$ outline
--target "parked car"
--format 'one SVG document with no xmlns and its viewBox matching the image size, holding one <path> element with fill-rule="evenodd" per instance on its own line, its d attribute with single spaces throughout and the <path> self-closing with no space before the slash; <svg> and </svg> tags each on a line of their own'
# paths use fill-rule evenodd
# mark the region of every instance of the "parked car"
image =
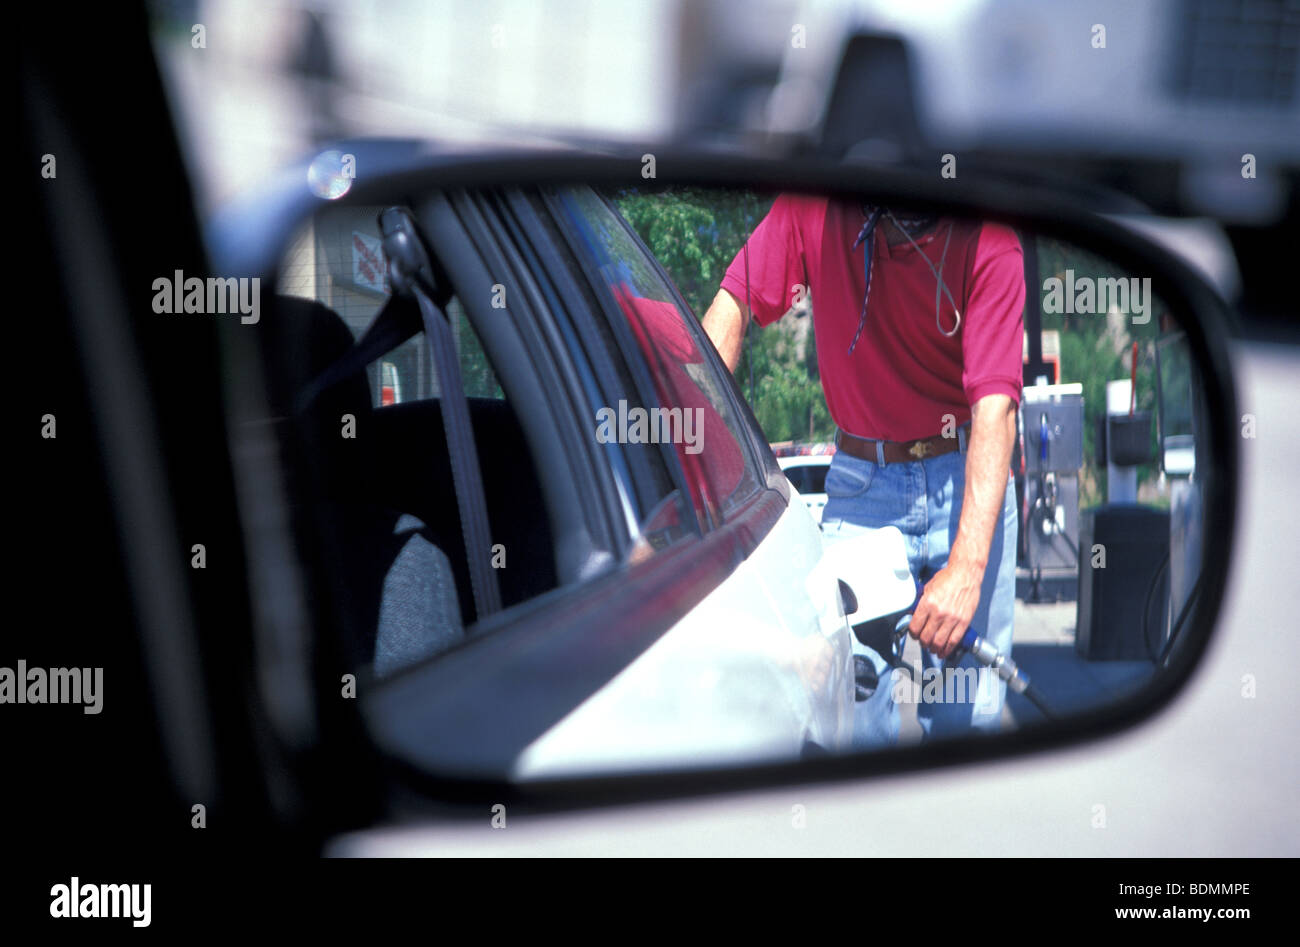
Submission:
<svg viewBox="0 0 1300 947">
<path fill-rule="evenodd" d="M 831 455 L 797 456 L 778 457 L 778 463 L 816 520 L 820 524 L 826 503 L 825 478 L 832 459 Z"/>
</svg>

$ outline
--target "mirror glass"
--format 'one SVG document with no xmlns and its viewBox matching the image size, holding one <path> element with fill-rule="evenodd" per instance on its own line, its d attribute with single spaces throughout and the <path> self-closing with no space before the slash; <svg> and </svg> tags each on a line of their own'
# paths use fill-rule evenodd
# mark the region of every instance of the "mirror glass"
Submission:
<svg viewBox="0 0 1300 947">
<path fill-rule="evenodd" d="M 574 185 L 532 190 L 402 196 L 434 262 L 427 312 L 396 296 L 377 205 L 325 204 L 283 251 L 273 312 L 261 322 L 270 417 L 281 440 L 291 524 L 317 581 L 316 614 L 353 671 L 366 718 L 381 746 L 435 773 L 532 779 L 767 762 L 988 735 L 1050 725 L 1149 687 L 1186 627 L 1201 570 L 1203 480 L 1213 476 L 1200 379 L 1179 319 L 1145 275 L 1047 233 L 828 196 L 698 188 Z M 447 435 L 458 410 L 471 421 L 477 467 L 451 462 L 466 442 Z M 372 345 L 375 326 L 402 310 L 407 331 L 390 347 Z M 481 507 L 489 540 L 475 547 L 464 528 Z M 458 368 L 458 379 L 435 369 L 440 344 Z M 494 584 L 500 607 L 484 603 L 483 584 Z M 425 333 L 430 312 L 449 332 Z"/>
</svg>

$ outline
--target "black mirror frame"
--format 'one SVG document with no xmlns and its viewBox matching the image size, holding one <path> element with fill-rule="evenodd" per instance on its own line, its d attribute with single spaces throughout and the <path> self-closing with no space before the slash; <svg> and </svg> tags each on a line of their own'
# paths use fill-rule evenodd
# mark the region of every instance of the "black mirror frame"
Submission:
<svg viewBox="0 0 1300 947">
<path fill-rule="evenodd" d="M 1151 240 L 1084 208 L 1073 207 L 1060 193 L 992 175 L 975 173 L 952 178 L 894 166 L 797 159 L 761 159 L 652 146 L 599 153 L 560 150 L 446 154 L 418 141 L 366 140 L 334 144 L 333 149 L 354 155 L 357 174 L 348 192 L 335 202 L 319 199 L 307 188 L 308 161 L 286 172 L 272 187 L 217 218 L 208 232 L 210 254 L 218 274 L 266 277 L 277 269 L 279 252 L 295 229 L 325 203 L 384 203 L 397 195 L 439 189 L 564 185 L 580 182 L 594 186 L 697 186 L 819 192 L 890 201 L 913 207 L 995 220 L 1018 229 L 1050 233 L 1152 278 L 1152 288 L 1185 320 L 1182 326 L 1205 387 L 1209 441 L 1219 461 L 1204 495 L 1205 558 L 1197 603 L 1168 666 L 1139 691 L 1061 722 L 969 740 L 766 764 L 514 783 L 441 777 L 393 760 L 392 770 L 404 785 L 403 799 L 423 813 L 480 818 L 484 801 L 507 803 L 520 812 L 557 811 L 813 783 L 854 780 L 966 763 L 990 762 L 1102 739 L 1149 720 L 1169 706 L 1192 675 L 1206 649 L 1223 601 L 1235 534 L 1240 476 L 1237 394 L 1224 341 L 1238 335 L 1234 315 L 1210 284 L 1184 261 Z M 644 160 L 653 154 L 654 177 L 643 176 Z"/>
</svg>

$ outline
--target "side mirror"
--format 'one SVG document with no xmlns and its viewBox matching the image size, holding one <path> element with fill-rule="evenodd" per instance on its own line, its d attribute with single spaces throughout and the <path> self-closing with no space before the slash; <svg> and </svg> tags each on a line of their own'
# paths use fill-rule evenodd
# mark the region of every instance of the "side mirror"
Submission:
<svg viewBox="0 0 1300 947">
<path fill-rule="evenodd" d="M 339 201 L 311 200 L 298 219 L 268 229 L 261 216 L 230 232 L 223 270 L 243 260 L 283 297 L 309 301 L 333 341 L 368 333 L 388 291 L 377 279 L 378 212 L 397 203 L 418 214 L 431 260 L 452 289 L 465 378 L 481 378 L 482 426 L 524 463 L 483 464 L 484 490 L 512 556 L 510 603 L 488 622 L 425 620 L 444 604 L 430 599 L 410 621 L 417 659 L 393 675 L 376 674 L 380 618 L 388 641 L 401 609 L 382 568 L 402 574 L 382 519 L 343 536 L 312 480 L 349 483 L 354 464 L 383 472 L 404 461 L 441 465 L 449 450 L 423 452 L 440 406 L 419 337 L 398 342 L 360 382 L 375 418 L 352 454 L 289 444 L 285 472 L 248 463 L 247 475 L 289 484 L 307 525 L 291 537 L 326 582 L 345 581 L 346 598 L 317 605 L 322 632 L 337 636 L 350 673 L 373 675 L 359 709 L 379 750 L 427 775 L 537 785 L 571 777 L 651 774 L 776 761 L 810 765 L 815 752 L 891 752 L 923 737 L 922 717 L 910 709 L 880 742 L 866 737 L 876 709 L 855 698 L 862 648 L 882 656 L 917 594 L 902 517 L 893 526 L 820 529 L 781 482 L 782 465 L 759 447 L 801 436 L 827 441 L 831 422 L 813 365 L 812 311 L 791 308 L 741 357 L 780 366 L 795 388 L 755 385 L 748 396 L 693 324 L 728 269 L 774 200 L 772 167 L 701 158 L 674 166 L 674 183 L 643 184 L 635 162 L 609 156 L 445 159 L 386 174 L 379 157 Z M 1017 429 L 1008 481 L 1016 533 L 998 563 L 1014 591 L 1009 658 L 1080 722 L 1136 720 L 1186 677 L 1218 605 L 1234 500 L 1237 404 L 1215 334 L 1223 304 L 1194 272 L 1159 249 L 1063 201 L 1036 205 L 999 191 L 932 192 L 921 178 L 873 180 L 865 168 L 809 168 L 791 178 L 781 166 L 781 192 L 923 207 L 1019 241 L 1025 296 L 1021 374 L 1073 388 L 1075 400 L 1037 404 Z M 1149 447 L 1153 415 L 1163 438 L 1194 435 L 1200 464 L 1194 477 L 1161 477 L 1152 463 L 1139 464 L 1140 504 L 1106 504 L 1093 424 L 1106 410 L 1102 392 L 1139 344 L 1135 443 Z M 590 390 L 563 368 L 561 352 L 601 373 L 603 398 L 632 395 L 649 404 L 694 406 L 701 395 L 718 418 L 698 467 L 687 468 L 673 449 L 632 436 L 615 452 L 596 437 Z M 443 493 L 383 476 L 357 478 L 356 505 L 418 515 L 457 602 L 474 598 L 455 507 Z M 312 353 L 315 335 L 269 318 L 294 344 L 249 343 L 249 364 L 268 379 L 299 378 L 291 357 Z M 725 498 L 740 467 L 761 503 L 736 498 L 720 529 L 691 528 L 692 477 Z M 1048 719 L 1019 691 L 1002 703 L 997 730 L 1077 739 L 1079 729 Z M 972 704 L 968 688 L 925 689 L 924 675 L 905 674 L 920 644 L 906 641 L 895 704 Z M 847 513 L 889 488 L 888 479 L 809 477 L 800 478 Z M 595 550 L 628 565 L 613 582 L 572 567 L 574 549 Z M 682 215 L 702 223 L 688 248 L 661 237 L 661 225 Z M 504 235 L 517 223 L 548 253 L 515 258 Z M 582 312 L 551 306 L 548 289 L 578 287 Z M 576 330 L 589 322 L 617 344 L 584 347 Z M 618 496 L 637 497 L 637 529 L 622 539 L 629 507 Z M 500 317 L 496 292 L 513 279 L 508 320 Z M 532 358 L 539 338 L 556 340 L 556 358 Z M 984 738 L 955 705 L 963 726 L 951 738 Z M 1151 378 L 1151 349 L 1163 343 L 1160 377 Z M 630 489 L 603 496 L 600 473 Z M 616 466 L 645 448 L 646 469 Z M 958 469 L 956 456 L 933 468 L 936 478 Z M 583 444 L 582 464 L 555 444 Z M 334 687 L 333 666 L 321 677 L 321 696 Z M 840 221 L 856 235 L 856 205 Z M 1107 528 L 1080 539 L 1087 520 Z M 620 362 L 645 371 L 624 379 Z"/>
</svg>

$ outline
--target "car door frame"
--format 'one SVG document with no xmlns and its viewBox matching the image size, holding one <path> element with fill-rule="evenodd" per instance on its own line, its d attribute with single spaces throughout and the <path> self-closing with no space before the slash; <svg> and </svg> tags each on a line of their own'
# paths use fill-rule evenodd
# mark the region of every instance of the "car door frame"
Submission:
<svg viewBox="0 0 1300 947">
<path fill-rule="evenodd" d="M 738 516 L 703 533 L 697 529 L 640 562 L 610 561 L 597 571 L 478 622 L 465 644 L 370 686 L 362 706 L 377 744 L 398 763 L 398 770 L 426 785 L 434 779 L 439 797 L 487 779 L 501 779 L 522 750 L 632 663 L 738 567 L 785 510 L 787 501 L 778 491 L 758 489 Z M 567 345 L 577 336 L 555 324 L 576 308 L 590 305 L 580 292 L 564 298 L 564 313 L 548 311 L 545 292 L 522 271 L 526 257 L 508 242 L 517 237 L 483 194 L 460 193 L 423 203 L 418 210 L 431 247 L 503 384 L 538 393 L 559 390 L 571 431 L 582 429 L 571 407 L 585 396 L 581 376 L 609 378 L 609 366 L 598 373 L 587 361 L 590 354 Z M 596 503 L 611 534 L 620 519 L 622 499 L 606 489 Z M 505 285 L 511 303 L 506 320 L 491 304 L 493 285 Z M 527 429 L 558 399 L 540 396 L 521 423 Z M 583 464 L 564 453 L 566 476 L 581 484 Z M 586 466 L 600 468 L 594 437 L 583 448 Z M 608 615 L 618 615 L 618 634 L 608 633 Z M 607 318 L 608 314 L 588 309 L 587 318 Z M 527 373 L 534 377 L 526 389 L 519 386 Z M 626 535 L 623 550 L 635 537 Z"/>
<path fill-rule="evenodd" d="M 751 406 L 740 389 L 734 373 L 727 368 L 703 329 L 698 316 L 682 295 L 679 288 L 661 263 L 605 193 L 597 191 L 598 197 L 617 217 L 626 233 L 670 291 L 675 304 L 684 315 L 692 317 L 685 320 L 715 379 L 719 381 L 735 417 L 739 419 L 744 434 L 742 448 L 746 451 L 755 471 L 761 473 L 766 488 L 774 490 L 789 500 L 789 484 L 779 466 Z"/>
</svg>

